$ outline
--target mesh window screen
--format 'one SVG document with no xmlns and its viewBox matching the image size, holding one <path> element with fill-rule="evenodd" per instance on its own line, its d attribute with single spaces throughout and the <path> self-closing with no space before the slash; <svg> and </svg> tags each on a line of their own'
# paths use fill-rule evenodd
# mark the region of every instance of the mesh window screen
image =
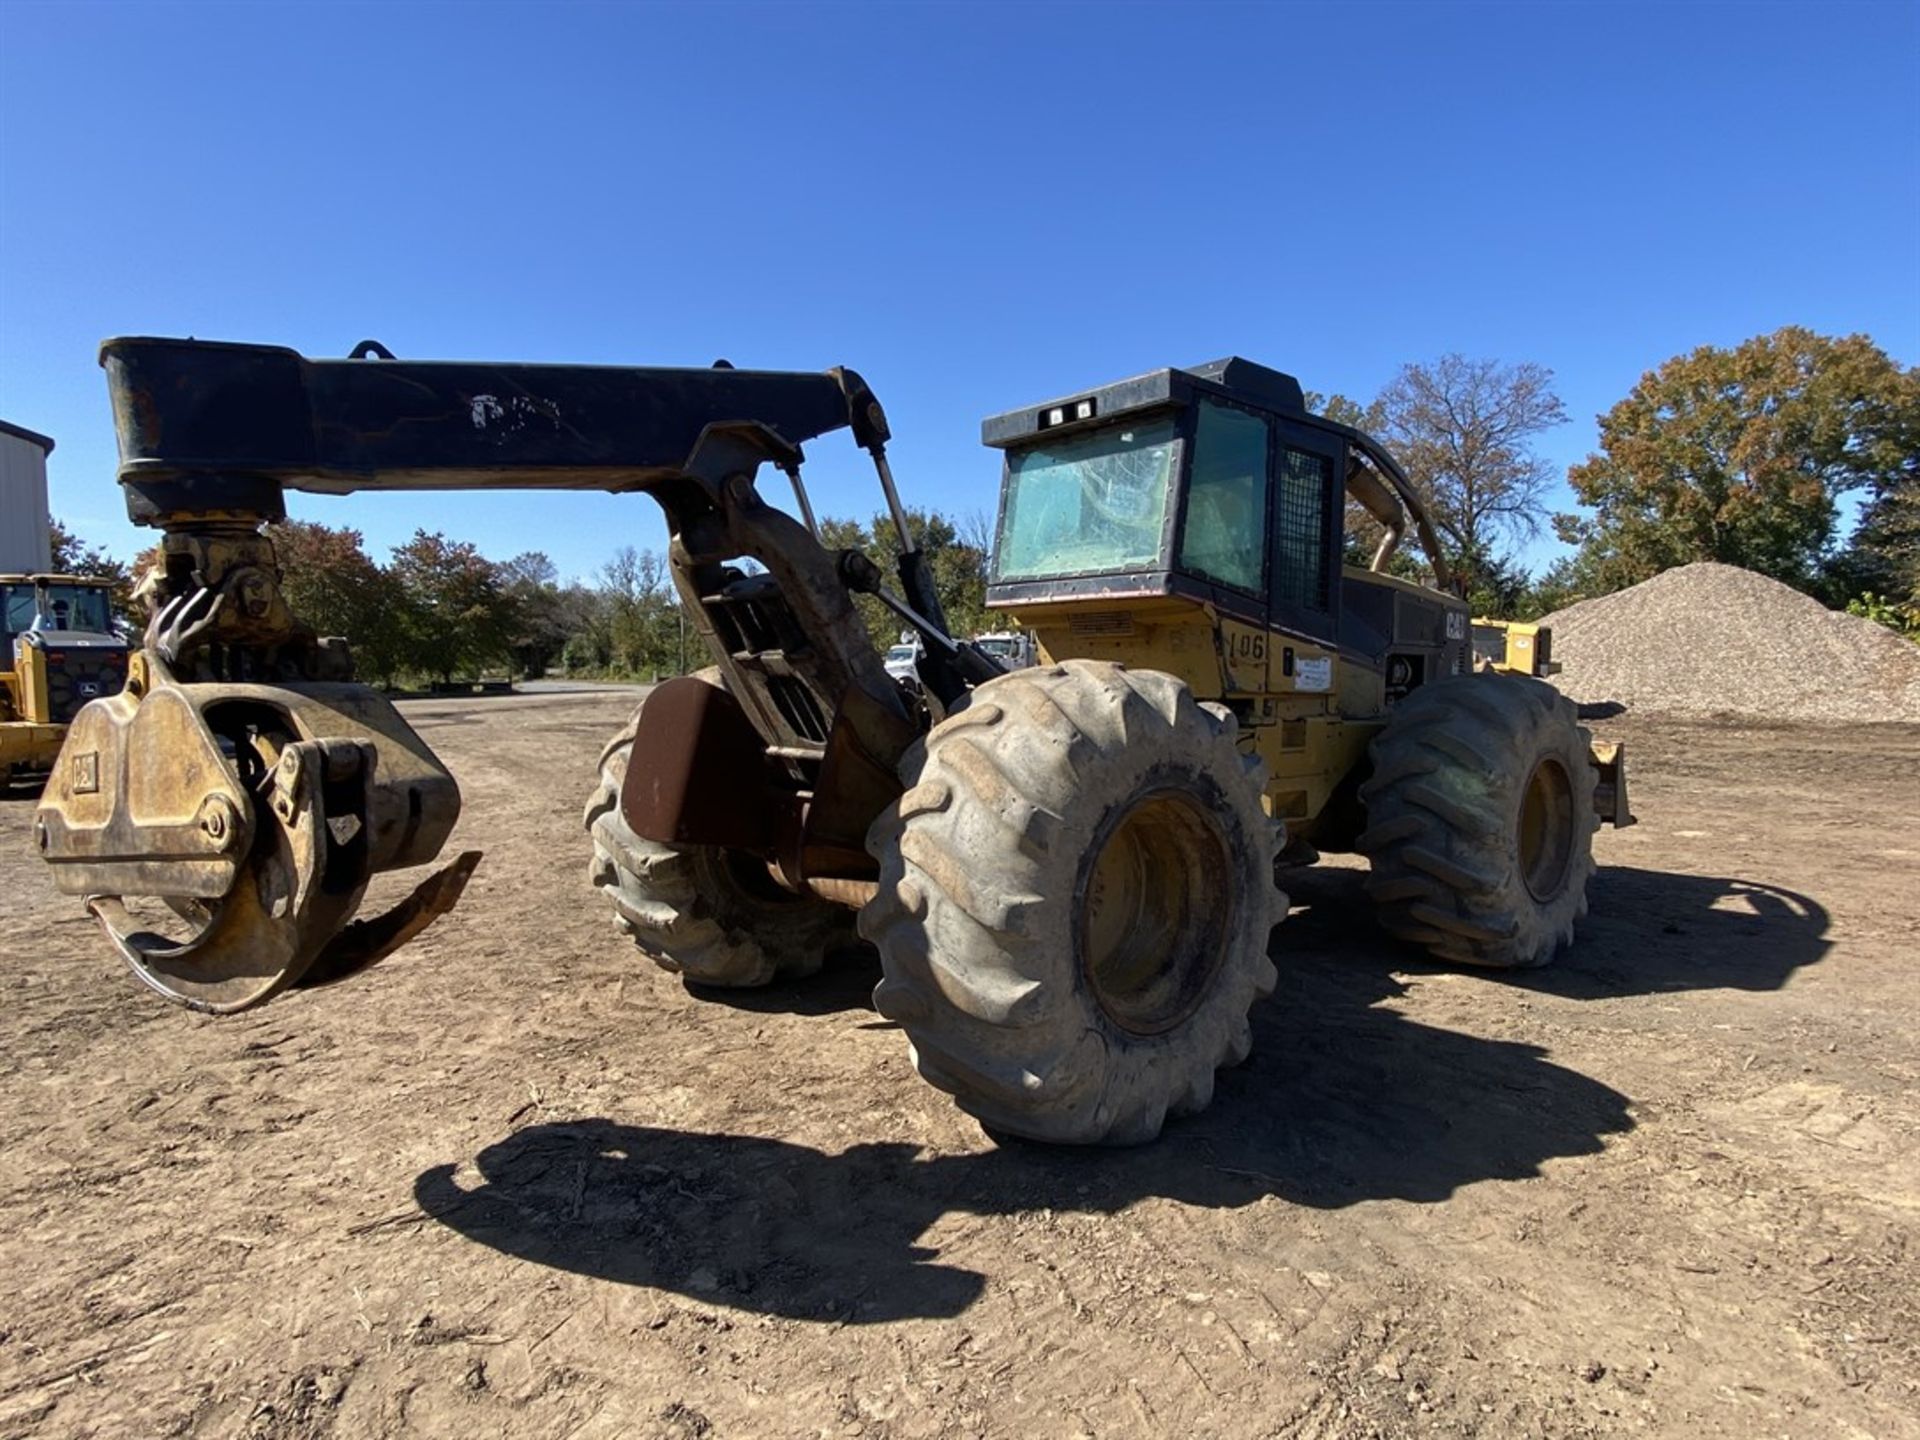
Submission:
<svg viewBox="0 0 1920 1440">
<path fill-rule="evenodd" d="M 1276 554 L 1276 599 L 1322 613 L 1330 610 L 1328 553 L 1322 539 L 1326 520 L 1325 504 L 1333 464 L 1327 457 L 1287 448 L 1283 453 L 1277 497 Z"/>
</svg>

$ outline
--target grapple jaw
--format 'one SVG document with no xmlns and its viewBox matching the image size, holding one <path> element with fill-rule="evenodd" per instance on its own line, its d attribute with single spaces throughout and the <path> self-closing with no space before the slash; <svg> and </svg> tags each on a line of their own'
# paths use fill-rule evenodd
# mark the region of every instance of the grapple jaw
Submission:
<svg viewBox="0 0 1920 1440">
<path fill-rule="evenodd" d="M 123 693 L 88 705 L 77 716 L 35 818 L 35 840 L 61 891 L 81 896 L 139 978 L 157 992 L 192 1009 L 225 1014 L 257 1006 L 288 988 L 331 983 L 367 969 L 413 937 L 456 902 L 480 855 L 468 851 L 378 919 L 352 921 L 372 875 L 433 861 L 458 818 L 457 784 L 388 700 L 366 686 L 345 682 L 242 683 L 176 680 L 163 654 L 150 647 L 134 657 Z"/>
</svg>

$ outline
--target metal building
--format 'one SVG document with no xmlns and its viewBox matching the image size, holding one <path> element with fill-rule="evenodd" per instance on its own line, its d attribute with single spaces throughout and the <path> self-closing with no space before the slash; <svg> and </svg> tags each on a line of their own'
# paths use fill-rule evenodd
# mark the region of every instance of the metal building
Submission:
<svg viewBox="0 0 1920 1440">
<path fill-rule="evenodd" d="M 0 573 L 31 573 L 51 570 L 51 542 L 45 457 L 55 448 L 53 439 L 0 419 Z"/>
</svg>

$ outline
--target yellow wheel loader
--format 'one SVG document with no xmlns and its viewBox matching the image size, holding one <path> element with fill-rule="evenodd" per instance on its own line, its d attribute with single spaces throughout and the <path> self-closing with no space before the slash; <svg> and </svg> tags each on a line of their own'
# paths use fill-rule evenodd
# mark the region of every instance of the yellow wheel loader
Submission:
<svg viewBox="0 0 1920 1440">
<path fill-rule="evenodd" d="M 905 1031 L 917 1070 L 995 1132 L 1069 1143 L 1138 1143 L 1210 1100 L 1216 1070 L 1248 1053 L 1248 1011 L 1276 982 L 1270 933 L 1288 909 L 1276 876 L 1324 851 L 1360 851 L 1385 929 L 1448 962 L 1537 966 L 1568 941 L 1585 904 L 1594 828 L 1627 823 L 1622 756 L 1595 754 L 1570 702 L 1533 674 L 1475 670 L 1470 621 L 1417 495 L 1388 453 L 1363 433 L 1307 413 L 1294 379 L 1240 359 L 1151 372 L 989 419 L 982 438 L 1005 457 L 989 603 L 1037 639 L 1039 664 L 1016 671 L 951 633 L 890 473 L 885 412 L 858 374 L 404 362 L 370 341 L 342 362 L 257 346 L 124 338 L 103 347 L 130 516 L 161 531 L 165 567 L 125 692 L 81 712 L 36 819 L 36 840 L 62 890 L 85 898 L 134 972 L 169 999 L 220 1013 L 351 975 L 389 954 L 453 904 L 479 856 L 464 854 L 383 917 L 353 919 L 370 875 L 433 860 L 459 811 L 456 784 L 389 703 L 356 681 L 345 641 L 317 636 L 286 605 L 264 523 L 281 517 L 284 490 L 575 488 L 648 492 L 667 513 L 672 576 L 712 667 L 656 687 L 606 748 L 585 817 L 594 852 L 589 873 L 642 953 L 695 986 L 748 986 L 816 970 L 834 950 L 867 941 L 883 970 L 873 1002 Z M 802 476 L 803 446 L 842 428 L 869 454 L 900 539 L 896 568 L 821 543 Z M 921 641 L 913 677 L 890 674 L 852 602 L 874 595 Z M 1343 492 L 1386 529 L 1370 570 L 1341 566 Z M 1383 573 L 1409 532 L 1425 548 L 1433 589 Z M 792 487 L 792 514 L 760 491 L 770 470 Z"/>
<path fill-rule="evenodd" d="M 19 780 L 38 780 L 50 772 L 72 719 L 88 701 L 117 693 L 124 679 L 130 649 L 114 628 L 108 584 L 98 579 L 54 574 L 0 574 L 0 791 Z"/>
</svg>

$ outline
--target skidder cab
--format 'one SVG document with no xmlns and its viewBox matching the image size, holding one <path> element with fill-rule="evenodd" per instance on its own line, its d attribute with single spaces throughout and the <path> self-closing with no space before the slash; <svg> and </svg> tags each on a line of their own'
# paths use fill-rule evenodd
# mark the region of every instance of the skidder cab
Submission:
<svg viewBox="0 0 1920 1440">
<path fill-rule="evenodd" d="M 1368 815 L 1357 799 L 1369 749 L 1391 709 L 1422 687 L 1475 669 L 1475 635 L 1423 504 L 1392 457 L 1364 433 L 1308 413 L 1296 379 L 1237 357 L 1191 368 L 1161 370 L 985 421 L 982 440 L 1006 452 L 998 536 L 987 600 L 1035 630 L 1048 657 L 1110 659 L 1166 671 L 1229 710 L 1272 776 L 1269 809 L 1286 824 L 1293 855 L 1356 848 Z M 1350 497 L 1379 522 L 1384 536 L 1366 568 L 1343 564 L 1345 500 Z M 1432 589 L 1384 573 L 1410 531 L 1418 538 L 1436 582 Z M 1610 760 L 1608 785 L 1617 789 L 1618 763 Z M 1529 648 L 1539 627 L 1518 627 Z"/>
<path fill-rule="evenodd" d="M 816 970 L 835 949 L 865 941 L 880 955 L 874 1005 L 907 1033 L 917 1071 L 993 1130 L 1065 1142 L 1136 1142 L 1210 1100 L 1216 1070 L 1248 1053 L 1250 1006 L 1276 983 L 1268 936 L 1287 911 L 1275 867 L 1347 847 L 1371 857 L 1370 891 L 1389 930 L 1448 960 L 1510 967 L 1547 961 L 1584 908 L 1594 826 L 1627 821 L 1617 755 L 1605 781 L 1568 701 L 1533 676 L 1472 672 L 1468 619 L 1418 499 L 1390 457 L 1363 434 L 1306 414 L 1294 380 L 1240 360 L 1153 373 L 987 421 L 984 439 L 1007 454 L 990 602 L 1039 638 L 1040 665 L 1015 670 L 951 633 L 893 485 L 884 412 L 858 374 L 401 362 L 370 342 L 345 362 L 204 341 L 118 340 L 104 346 L 130 514 L 164 535 L 150 625 L 124 694 L 81 711 L 36 822 L 60 888 L 87 901 L 140 978 L 179 1002 L 225 1012 L 353 974 L 389 954 L 453 904 L 479 855 L 463 855 L 382 918 L 352 919 L 371 874 L 434 860 L 459 813 L 455 783 L 385 697 L 356 682 L 346 642 L 316 635 L 285 604 L 267 524 L 283 515 L 283 490 L 582 488 L 650 493 L 668 517 L 672 577 L 713 665 L 653 689 L 605 750 L 584 818 L 593 843 L 590 877 L 641 951 L 694 986 L 749 986 Z M 896 570 L 821 544 L 802 477 L 802 445 L 843 427 L 870 457 L 901 542 Z M 874 595 L 918 638 L 910 675 L 889 673 L 852 601 Z M 1386 533 L 1369 569 L 1341 566 L 1343 493 L 1367 508 Z M 1437 589 L 1380 573 L 1410 528 L 1425 547 Z M 759 493 L 769 465 L 791 486 L 793 515 Z"/>
</svg>

